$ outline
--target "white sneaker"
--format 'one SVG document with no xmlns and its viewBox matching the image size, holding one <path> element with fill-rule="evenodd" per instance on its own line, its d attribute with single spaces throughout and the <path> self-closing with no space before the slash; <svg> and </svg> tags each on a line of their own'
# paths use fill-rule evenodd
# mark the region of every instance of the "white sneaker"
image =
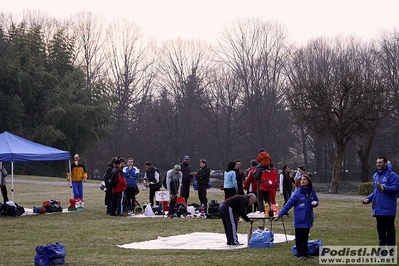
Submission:
<svg viewBox="0 0 399 266">
<path fill-rule="evenodd" d="M 133 212 L 129 215 L 131 216 L 135 216 L 135 214 Z"/>
</svg>

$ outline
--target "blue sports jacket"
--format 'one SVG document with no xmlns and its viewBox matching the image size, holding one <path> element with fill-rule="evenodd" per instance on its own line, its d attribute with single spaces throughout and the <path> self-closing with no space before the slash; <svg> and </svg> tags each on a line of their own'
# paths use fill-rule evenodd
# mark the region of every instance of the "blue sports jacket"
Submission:
<svg viewBox="0 0 399 266">
<path fill-rule="evenodd" d="M 372 204 L 372 216 L 396 216 L 397 204 L 397 195 L 399 192 L 399 178 L 397 174 L 390 169 L 393 169 L 389 167 L 385 167 L 378 172 L 378 168 L 373 176 L 374 189 L 372 193 L 367 197 Z M 385 185 L 385 188 L 383 192 L 380 192 L 377 187 L 377 181 L 381 184 Z"/>
<path fill-rule="evenodd" d="M 135 166 L 132 167 L 132 169 L 128 169 L 130 168 L 127 166 L 123 169 L 124 176 L 126 180 L 127 184 L 127 187 L 136 187 L 137 185 L 137 180 L 139 177 L 140 170 Z"/>
<path fill-rule="evenodd" d="M 286 204 L 284 206 L 279 213 L 279 217 L 280 216 L 286 215 L 289 210 L 294 206 L 294 228 L 312 228 L 314 220 L 314 215 L 313 208 L 318 206 L 319 200 L 314 189 L 311 189 L 308 196 L 304 187 L 300 186 L 293 194 Z M 312 206 L 310 203 L 314 201 L 318 202 L 316 206 Z"/>
</svg>

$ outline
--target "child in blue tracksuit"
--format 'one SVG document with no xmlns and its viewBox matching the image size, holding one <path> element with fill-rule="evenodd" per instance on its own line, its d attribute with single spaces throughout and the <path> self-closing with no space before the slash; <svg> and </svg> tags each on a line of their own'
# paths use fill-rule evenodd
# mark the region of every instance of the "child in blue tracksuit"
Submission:
<svg viewBox="0 0 399 266">
<path fill-rule="evenodd" d="M 318 206 L 319 202 L 318 198 L 315 191 L 312 186 L 312 182 L 310 178 L 306 173 L 301 176 L 301 185 L 294 193 L 279 213 L 279 218 L 287 214 L 290 209 L 294 206 L 294 216 L 295 238 L 296 248 L 297 246 L 298 258 L 300 260 L 305 260 L 313 257 L 309 254 L 308 247 L 308 241 L 310 229 L 313 226 L 314 216 L 313 208 Z"/>
</svg>

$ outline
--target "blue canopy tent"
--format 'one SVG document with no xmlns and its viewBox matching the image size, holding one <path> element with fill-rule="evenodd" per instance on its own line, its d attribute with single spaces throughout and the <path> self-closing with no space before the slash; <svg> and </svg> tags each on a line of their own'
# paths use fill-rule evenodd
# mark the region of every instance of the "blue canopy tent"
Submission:
<svg viewBox="0 0 399 266">
<path fill-rule="evenodd" d="M 16 162 L 44 161 L 49 161 L 68 160 L 70 168 L 70 152 L 61 150 L 30 141 L 21 137 L 12 134 L 8 132 L 4 132 L 0 134 L 0 162 L 11 162 L 12 189 L 12 201 L 14 201 L 14 188 L 13 163 Z"/>
</svg>

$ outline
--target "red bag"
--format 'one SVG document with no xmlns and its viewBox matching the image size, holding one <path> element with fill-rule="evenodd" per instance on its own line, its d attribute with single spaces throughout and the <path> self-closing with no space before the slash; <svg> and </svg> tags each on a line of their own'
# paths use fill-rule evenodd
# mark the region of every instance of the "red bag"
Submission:
<svg viewBox="0 0 399 266">
<path fill-rule="evenodd" d="M 179 205 L 177 204 L 181 203 L 185 205 L 186 205 L 186 202 L 184 197 L 178 197 L 176 201 L 176 205 Z"/>
<path fill-rule="evenodd" d="M 261 186 L 262 190 L 270 192 L 275 191 L 277 188 L 277 176 L 275 173 L 275 171 L 270 171 L 264 170 L 261 177 Z"/>
</svg>

